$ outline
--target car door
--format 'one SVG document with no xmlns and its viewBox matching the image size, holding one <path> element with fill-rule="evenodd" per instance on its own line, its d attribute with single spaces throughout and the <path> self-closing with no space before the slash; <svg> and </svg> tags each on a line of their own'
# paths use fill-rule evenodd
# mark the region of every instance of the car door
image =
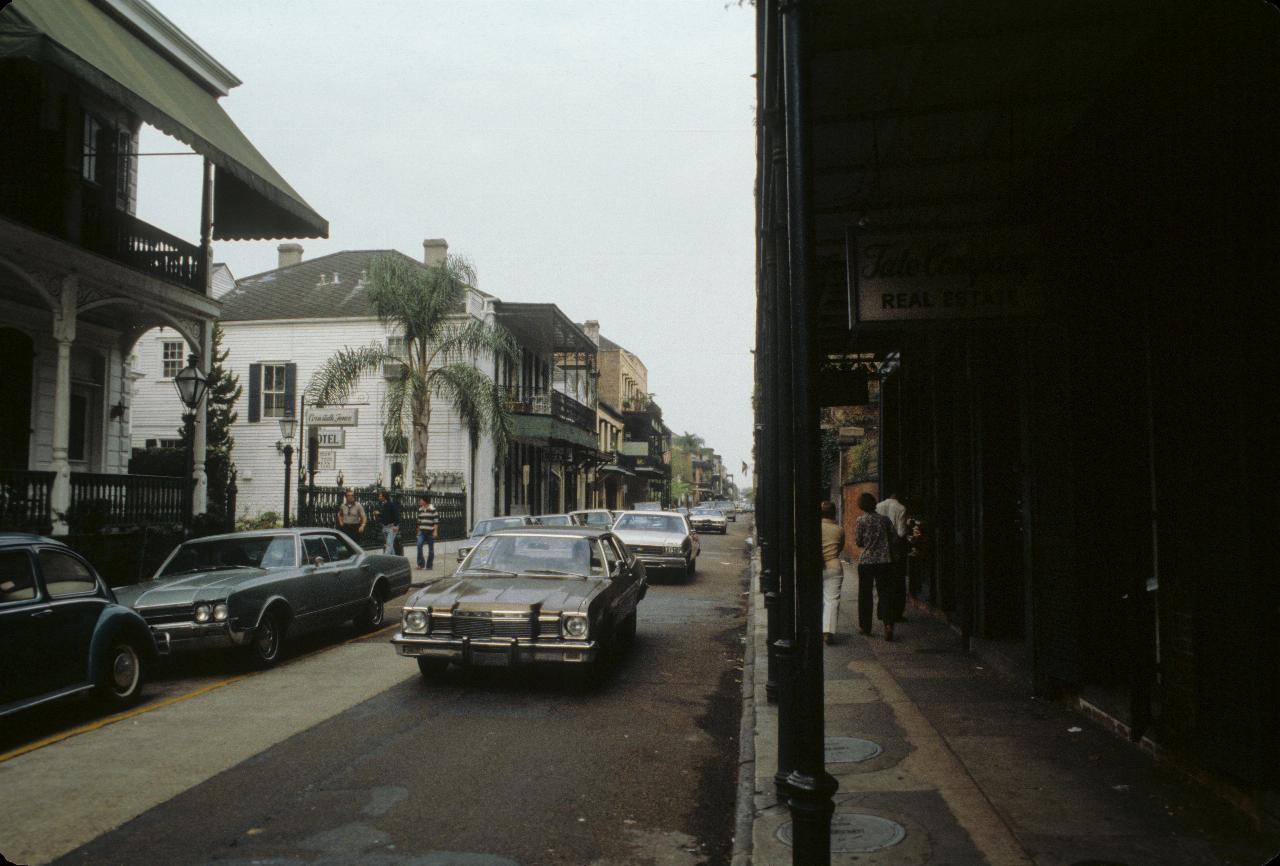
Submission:
<svg viewBox="0 0 1280 866">
<path fill-rule="evenodd" d="M 338 603 L 350 607 L 368 598 L 371 588 L 372 573 L 360 553 L 335 533 L 325 533 L 323 538 L 336 571 L 336 578 L 338 586 Z"/>
<path fill-rule="evenodd" d="M 46 667 L 35 663 L 38 657 L 33 649 L 52 612 L 37 586 L 34 566 L 30 552 L 24 547 L 0 549 L 0 706 L 35 697 L 58 688 Z"/>
<path fill-rule="evenodd" d="M 88 564 L 67 550 L 48 547 L 37 548 L 39 575 L 51 613 L 38 641 L 39 664 L 48 667 L 59 683 L 66 686 L 89 682 L 88 662 L 93 633 L 107 601 L 104 597 L 97 577 Z"/>
<path fill-rule="evenodd" d="M 343 594 L 340 579 L 340 569 L 333 561 L 323 533 L 302 534 L 303 562 L 299 578 L 295 584 L 295 610 L 303 611 L 305 615 L 324 614 L 341 605 Z"/>
</svg>

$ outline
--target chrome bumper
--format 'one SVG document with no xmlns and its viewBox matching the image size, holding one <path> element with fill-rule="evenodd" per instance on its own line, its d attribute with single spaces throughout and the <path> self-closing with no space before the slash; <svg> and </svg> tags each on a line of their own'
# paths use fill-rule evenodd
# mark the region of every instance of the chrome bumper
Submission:
<svg viewBox="0 0 1280 866">
<path fill-rule="evenodd" d="M 506 638 L 435 637 L 428 635 L 407 635 L 401 630 L 390 639 L 398 654 L 405 657 L 445 659 L 466 665 L 487 666 L 511 666 L 539 662 L 582 664 L 593 662 L 598 654 L 598 646 L 596 641 L 542 640 L 522 640 Z"/>
<path fill-rule="evenodd" d="M 225 622 L 215 623 L 196 623 L 174 623 L 150 626 L 158 650 L 163 656 L 173 652 L 182 652 L 209 649 L 222 649 L 241 646 L 247 643 L 250 637 L 250 631 L 238 631 Z"/>
<path fill-rule="evenodd" d="M 645 554 L 637 554 L 637 558 L 645 565 L 646 569 L 684 569 L 688 564 L 683 554 L 671 555 Z"/>
</svg>

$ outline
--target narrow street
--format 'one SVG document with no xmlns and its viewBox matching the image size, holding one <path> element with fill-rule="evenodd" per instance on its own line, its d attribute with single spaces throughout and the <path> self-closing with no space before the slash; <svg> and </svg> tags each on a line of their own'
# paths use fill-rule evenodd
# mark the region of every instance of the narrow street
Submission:
<svg viewBox="0 0 1280 866">
<path fill-rule="evenodd" d="M 391 654 L 384 633 L 314 649 L 265 674 L 250 675 L 176 704 L 152 699 L 153 710 L 0 762 L 0 804 L 9 819 L 0 849 L 14 861 L 88 864 L 217 863 L 727 864 L 732 834 L 746 578 L 743 521 L 725 536 L 705 536 L 697 574 L 691 582 L 658 580 L 642 604 L 638 641 L 601 687 L 587 691 L 553 671 L 452 669 L 440 682 L 423 683 L 412 664 Z M 55 797 L 66 803 L 64 820 L 35 819 Z M 193 689 L 209 687 L 207 662 L 194 665 Z M 21 720 L 29 732 L 37 725 L 38 711 Z M 189 779 L 175 796 L 163 796 L 168 786 Z M 161 688 L 178 697 L 176 679 Z"/>
</svg>

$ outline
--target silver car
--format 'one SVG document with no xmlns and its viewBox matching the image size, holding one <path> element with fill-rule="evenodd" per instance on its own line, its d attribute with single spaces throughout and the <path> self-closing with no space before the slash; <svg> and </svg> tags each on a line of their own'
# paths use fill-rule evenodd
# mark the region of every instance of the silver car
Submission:
<svg viewBox="0 0 1280 866">
<path fill-rule="evenodd" d="M 499 529 L 514 528 L 523 526 L 536 525 L 536 518 L 525 515 L 488 518 L 477 522 L 470 535 L 457 552 L 457 560 L 460 564 L 469 552 L 488 534 Z"/>
<path fill-rule="evenodd" d="M 687 579 L 696 572 L 696 561 L 700 551 L 700 541 L 684 516 L 676 512 L 639 510 L 623 512 L 614 523 L 614 532 L 645 565 L 647 572 L 651 574 L 656 570 L 675 570 Z"/>
<path fill-rule="evenodd" d="M 725 514 L 720 509 L 705 507 L 700 507 L 694 509 L 689 515 L 689 522 L 695 530 L 706 532 L 715 532 L 723 535 L 727 533 L 727 520 Z"/>
</svg>

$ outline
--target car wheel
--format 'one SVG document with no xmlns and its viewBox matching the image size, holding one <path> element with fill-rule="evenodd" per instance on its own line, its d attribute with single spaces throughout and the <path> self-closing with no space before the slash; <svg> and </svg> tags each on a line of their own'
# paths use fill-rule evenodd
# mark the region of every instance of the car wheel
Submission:
<svg viewBox="0 0 1280 866">
<path fill-rule="evenodd" d="M 697 564 L 697 557 L 695 556 L 690 559 L 687 566 L 685 575 L 686 579 L 692 578 L 696 574 Z"/>
<path fill-rule="evenodd" d="M 359 630 L 368 631 L 381 627 L 385 621 L 385 602 L 382 589 L 378 588 L 371 595 L 367 602 L 366 609 L 354 618 L 355 625 Z"/>
<path fill-rule="evenodd" d="M 126 639 L 120 638 L 113 642 L 100 667 L 96 684 L 97 695 L 105 703 L 114 708 L 122 708 L 135 704 L 140 697 L 145 674 L 144 663 L 137 647 Z"/>
<path fill-rule="evenodd" d="M 417 662 L 421 676 L 425 679 L 433 679 L 442 675 L 447 669 L 449 664 L 449 660 L 436 658 L 418 657 Z"/>
<path fill-rule="evenodd" d="M 251 659 L 259 667 L 269 667 L 275 664 L 279 659 L 281 647 L 284 635 L 284 625 L 281 617 L 273 612 L 267 612 L 262 617 L 249 645 Z"/>
</svg>

